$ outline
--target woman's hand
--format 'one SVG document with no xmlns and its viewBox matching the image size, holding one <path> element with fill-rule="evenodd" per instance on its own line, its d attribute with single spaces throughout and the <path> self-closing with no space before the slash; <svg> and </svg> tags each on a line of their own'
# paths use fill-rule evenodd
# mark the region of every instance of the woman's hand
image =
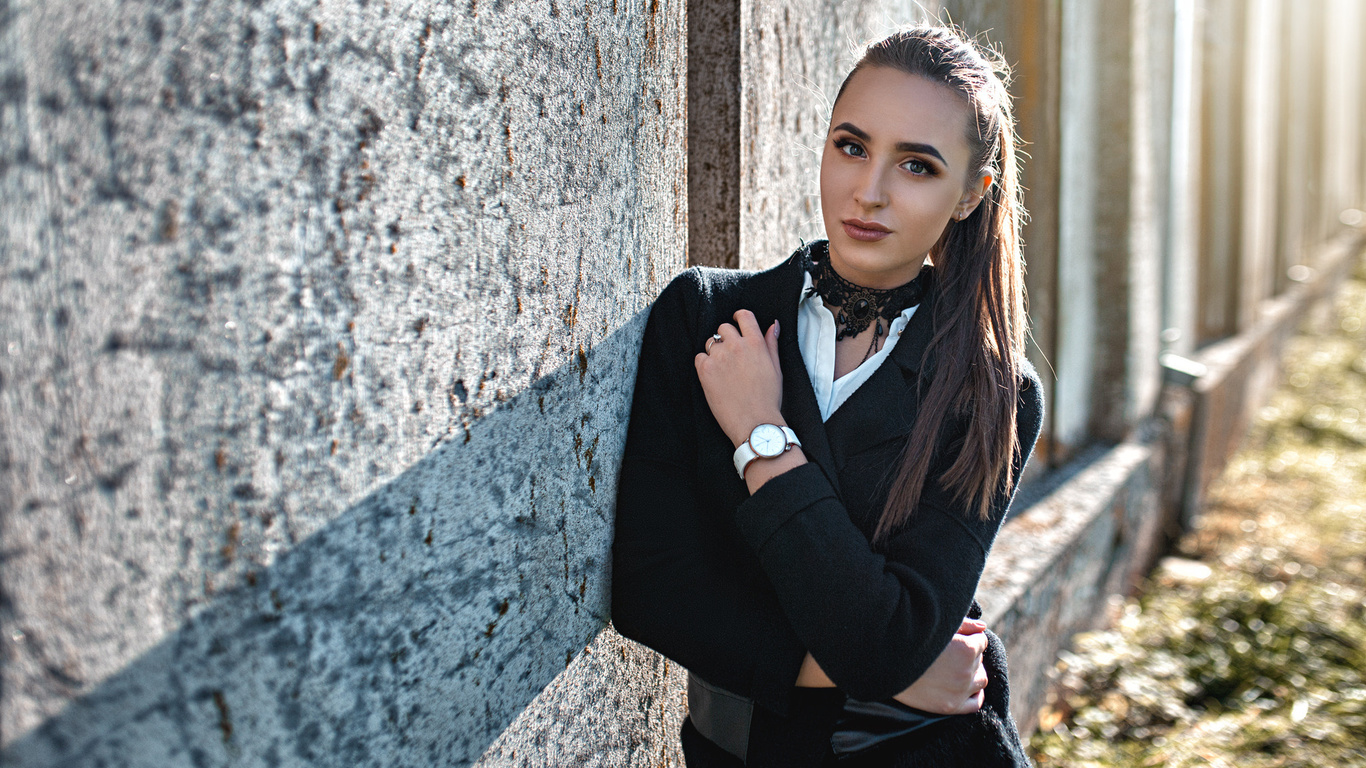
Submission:
<svg viewBox="0 0 1366 768">
<path fill-rule="evenodd" d="M 934 714 L 967 714 L 980 710 L 984 699 L 983 691 L 990 681 L 982 662 L 982 656 L 987 646 L 986 625 L 980 621 L 965 618 L 950 643 L 926 672 L 907 689 L 894 697 L 900 703 Z M 804 660 L 795 685 L 799 687 L 836 687 L 809 653 Z"/>
<path fill-rule="evenodd" d="M 982 662 L 982 657 L 987 645 L 986 624 L 972 619 L 964 619 L 959 630 L 948 645 L 926 672 L 907 689 L 893 698 L 910 707 L 937 714 L 967 714 L 980 710 L 984 700 L 983 690 L 988 686 L 989 679 Z"/>
<path fill-rule="evenodd" d="M 740 309 L 734 315 L 735 325 L 724 323 L 716 330 L 721 339 L 708 342 L 709 351 L 696 355 L 695 364 L 711 412 L 736 447 L 747 440 L 753 428 L 762 423 L 784 424 L 781 412 L 782 388 L 782 372 L 779 364 L 777 344 L 779 325 L 776 320 L 764 334 L 752 312 Z"/>
<path fill-rule="evenodd" d="M 717 337 L 707 342 L 708 350 L 695 356 L 695 364 L 710 410 L 723 430 L 737 448 L 746 441 L 755 426 L 766 423 L 784 426 L 785 422 L 781 414 L 782 380 L 777 344 L 780 327 L 776 319 L 765 334 L 750 310 L 739 310 L 733 315 L 736 325 L 724 324 L 718 328 Z M 753 461 L 744 472 L 744 479 L 752 495 L 767 481 L 806 462 L 806 458 L 800 447 L 792 447 L 778 457 Z"/>
</svg>

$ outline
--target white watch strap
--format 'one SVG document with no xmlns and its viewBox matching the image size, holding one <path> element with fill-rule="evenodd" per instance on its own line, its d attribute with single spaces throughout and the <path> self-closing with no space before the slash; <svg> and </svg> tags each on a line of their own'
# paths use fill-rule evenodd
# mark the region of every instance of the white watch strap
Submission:
<svg viewBox="0 0 1366 768">
<path fill-rule="evenodd" d="M 761 457 L 754 450 L 747 439 L 735 451 L 733 455 L 733 463 L 741 479 L 744 480 L 746 467 L 753 461 Z M 786 439 L 785 452 L 794 446 L 801 446 L 799 439 L 793 430 L 784 425 L 779 427 L 782 431 Z"/>
</svg>

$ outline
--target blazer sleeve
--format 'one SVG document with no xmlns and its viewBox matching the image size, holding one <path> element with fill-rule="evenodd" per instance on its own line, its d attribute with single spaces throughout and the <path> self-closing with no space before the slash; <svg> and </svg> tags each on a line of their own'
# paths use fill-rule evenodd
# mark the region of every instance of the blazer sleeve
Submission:
<svg viewBox="0 0 1366 768">
<path fill-rule="evenodd" d="M 619 478 L 613 551 L 612 622 L 617 631 L 658 651 L 712 683 L 749 698 L 774 712 L 786 713 L 788 696 L 807 651 L 783 613 L 776 594 L 753 575 L 758 571 L 733 530 L 723 531 L 716 522 L 729 519 L 733 511 L 705 509 L 697 472 L 697 424 L 693 384 L 697 378 L 693 362 L 699 295 L 696 272 L 686 272 L 670 284 L 655 302 L 644 332 L 626 445 Z M 740 561 L 750 560 L 748 573 Z"/>
<path fill-rule="evenodd" d="M 817 464 L 808 463 L 770 480 L 736 510 L 736 524 L 743 538 L 757 555 L 785 613 L 806 648 L 836 685 L 852 698 L 869 701 L 890 698 L 911 685 L 932 664 L 957 630 L 971 603 L 991 545 L 1015 491 L 1014 483 L 995 494 L 989 520 L 980 520 L 938 482 L 935 468 L 912 518 L 878 553 L 855 525 Z M 1042 400 L 1036 376 L 1030 367 L 1022 385 L 1017 414 L 1017 433 L 1021 450 L 1015 461 L 1015 479 L 1031 453 L 1042 423 Z"/>
</svg>

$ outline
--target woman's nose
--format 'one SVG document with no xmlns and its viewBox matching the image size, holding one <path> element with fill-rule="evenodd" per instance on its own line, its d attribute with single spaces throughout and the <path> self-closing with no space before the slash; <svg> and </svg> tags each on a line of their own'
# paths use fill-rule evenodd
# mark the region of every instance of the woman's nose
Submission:
<svg viewBox="0 0 1366 768">
<path fill-rule="evenodd" d="M 855 188 L 854 197 L 856 202 L 860 205 L 867 208 L 880 208 L 887 204 L 887 196 L 884 184 L 883 174 L 881 169 L 870 163 L 861 175 Z"/>
</svg>

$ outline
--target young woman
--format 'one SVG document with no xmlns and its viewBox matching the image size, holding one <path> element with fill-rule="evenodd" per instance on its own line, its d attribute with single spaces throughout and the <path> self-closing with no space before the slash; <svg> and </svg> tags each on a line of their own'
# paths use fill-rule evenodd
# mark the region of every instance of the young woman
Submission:
<svg viewBox="0 0 1366 768">
<path fill-rule="evenodd" d="M 688 766 L 951 765 L 1027 765 L 1008 707 L 1004 657 L 999 640 L 975 619 L 974 588 L 1042 422 L 1040 386 L 1023 353 L 1025 317 L 1018 231 L 1021 218 L 1014 133 L 1008 95 L 993 61 L 951 28 L 919 27 L 894 34 L 868 48 L 836 97 L 821 161 L 821 202 L 828 240 L 804 245 L 786 263 L 758 273 L 691 268 L 673 281 L 655 303 L 645 331 L 618 494 L 612 607 L 615 628 L 689 669 L 689 713 L 681 735 Z"/>
</svg>

